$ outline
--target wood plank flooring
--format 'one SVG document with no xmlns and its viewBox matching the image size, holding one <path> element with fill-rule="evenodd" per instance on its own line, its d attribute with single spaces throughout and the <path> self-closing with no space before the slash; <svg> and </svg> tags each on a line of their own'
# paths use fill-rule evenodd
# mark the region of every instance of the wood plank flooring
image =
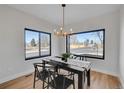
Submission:
<svg viewBox="0 0 124 93">
<path fill-rule="evenodd" d="M 91 72 L 91 85 L 90 87 L 86 87 L 85 85 L 85 89 L 88 89 L 86 88 L 91 89 L 117 89 L 121 88 L 120 82 L 119 82 L 118 78 L 113 76 L 98 72 L 92 71 Z M 2 84 L 0 84 L 0 89 L 32 89 L 33 83 L 33 74 L 31 74 L 27 76 L 23 76 L 14 80 L 12 80 Z M 41 89 L 42 87 L 42 83 L 41 81 L 37 81 L 36 84 L 36 89 Z M 78 84 L 77 80 L 77 76 L 75 76 L 75 81 L 76 87 L 77 89 L 77 84 Z M 72 88 L 72 86 L 68 87 L 71 88 Z"/>
</svg>

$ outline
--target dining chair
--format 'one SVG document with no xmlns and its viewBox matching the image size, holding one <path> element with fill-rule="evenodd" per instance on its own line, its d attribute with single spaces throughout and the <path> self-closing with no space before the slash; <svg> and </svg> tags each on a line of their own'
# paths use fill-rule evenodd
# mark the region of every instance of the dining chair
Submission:
<svg viewBox="0 0 124 93">
<path fill-rule="evenodd" d="M 71 74 L 57 74 L 57 76 L 53 79 L 55 80 L 51 80 L 50 85 L 52 85 L 52 88 L 55 89 L 65 89 L 69 88 L 69 86 L 73 85 L 73 89 L 75 89 L 75 81 L 74 74 L 70 73 Z"/>
<path fill-rule="evenodd" d="M 66 75 L 63 75 L 61 74 L 61 68 L 58 68 L 59 73 L 57 78 L 55 78 L 55 80 L 57 83 L 60 83 L 61 85 L 59 85 L 58 87 L 55 88 L 67 88 L 67 87 L 72 84 L 74 89 L 75 89 L 75 73 L 70 71 L 67 71 L 67 74 Z M 55 56 L 56 58 L 60 58 L 61 59 L 62 57 L 61 56 Z M 69 79 L 69 77 L 72 77 L 72 79 Z M 62 81 L 62 82 L 58 82 L 60 78 L 60 81 Z M 65 81 L 67 82 L 65 83 Z M 63 85 L 63 87 L 61 85 Z M 73 58 L 73 57 L 70 57 Z M 66 84 L 66 83 L 68 83 Z M 63 80 L 63 81 L 62 80 Z M 63 83 L 64 82 L 64 83 Z M 65 86 L 65 87 L 64 87 Z"/>
<path fill-rule="evenodd" d="M 33 64 L 35 69 L 34 75 L 34 79 L 33 88 L 35 88 L 35 84 L 37 80 L 41 80 L 43 85 L 42 86 L 43 90 L 45 88 L 49 88 L 49 83 L 50 85 L 49 81 L 51 77 L 52 74 L 54 76 L 55 73 L 54 68 L 53 66 L 45 66 L 45 64 L 43 63 L 35 63 Z M 45 87 L 45 85 L 46 85 L 46 86 Z"/>
</svg>

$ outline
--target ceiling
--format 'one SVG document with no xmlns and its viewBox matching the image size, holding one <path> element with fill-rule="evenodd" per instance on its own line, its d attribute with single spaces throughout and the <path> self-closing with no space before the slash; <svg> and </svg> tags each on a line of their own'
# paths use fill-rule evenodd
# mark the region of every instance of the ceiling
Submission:
<svg viewBox="0 0 124 93">
<path fill-rule="evenodd" d="M 95 17 L 96 16 L 103 15 L 103 14 L 118 10 L 120 7 L 120 5 L 114 4 L 67 4 L 65 8 L 65 25 L 67 25 L 77 23 L 89 18 Z M 47 21 L 47 22 L 51 23 L 55 25 L 61 25 L 62 21 L 62 8 L 60 4 L 13 4 L 9 5 L 9 6 L 30 14 L 37 17 Z"/>
</svg>

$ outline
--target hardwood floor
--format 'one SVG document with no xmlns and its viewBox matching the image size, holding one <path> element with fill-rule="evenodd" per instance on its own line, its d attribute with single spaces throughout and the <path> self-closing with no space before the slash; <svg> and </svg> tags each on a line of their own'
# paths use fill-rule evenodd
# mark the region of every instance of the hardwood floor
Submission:
<svg viewBox="0 0 124 93">
<path fill-rule="evenodd" d="M 91 85 L 90 87 L 86 87 L 86 84 L 85 86 L 86 90 L 87 88 L 90 89 L 117 89 L 121 88 L 121 85 L 117 77 L 116 77 L 102 73 L 93 71 L 91 71 Z M 33 83 L 33 74 L 29 74 L 31 75 L 23 76 L 14 80 L 12 80 L 8 82 L 1 84 L 0 85 L 0 89 L 32 89 Z M 41 81 L 37 81 L 36 83 L 36 87 L 37 89 L 41 89 L 42 87 L 42 83 Z M 77 89 L 77 76 L 75 76 L 75 81 L 76 87 Z M 68 88 L 72 88 L 71 86 Z"/>
</svg>

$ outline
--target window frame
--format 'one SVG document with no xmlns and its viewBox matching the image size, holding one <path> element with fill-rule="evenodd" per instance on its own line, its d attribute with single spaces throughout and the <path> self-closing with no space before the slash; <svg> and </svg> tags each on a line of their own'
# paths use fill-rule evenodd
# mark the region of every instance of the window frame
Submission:
<svg viewBox="0 0 124 93">
<path fill-rule="evenodd" d="M 87 33 L 94 32 L 103 31 L 103 56 L 102 57 L 88 56 L 84 56 L 87 58 L 101 59 L 104 60 L 105 58 L 105 29 L 96 29 L 98 30 L 93 30 L 80 32 L 72 33 L 66 36 L 66 53 L 70 53 L 70 39 L 69 39 L 71 35 L 82 34 L 83 33 Z"/>
<path fill-rule="evenodd" d="M 25 56 L 25 60 L 29 60 L 39 58 L 50 56 L 51 56 L 51 37 L 51 33 L 37 30 L 26 28 L 24 28 L 24 50 L 25 54 L 24 52 Z M 39 56 L 29 57 L 27 59 L 26 54 L 26 31 L 36 32 L 40 35 L 38 37 L 39 41 Z M 50 52 L 49 50 L 50 53 L 47 55 L 42 55 L 41 57 L 41 50 L 40 52 L 41 48 L 41 36 L 40 36 L 41 33 L 49 35 L 50 41 L 49 40 L 50 46 Z"/>
</svg>

